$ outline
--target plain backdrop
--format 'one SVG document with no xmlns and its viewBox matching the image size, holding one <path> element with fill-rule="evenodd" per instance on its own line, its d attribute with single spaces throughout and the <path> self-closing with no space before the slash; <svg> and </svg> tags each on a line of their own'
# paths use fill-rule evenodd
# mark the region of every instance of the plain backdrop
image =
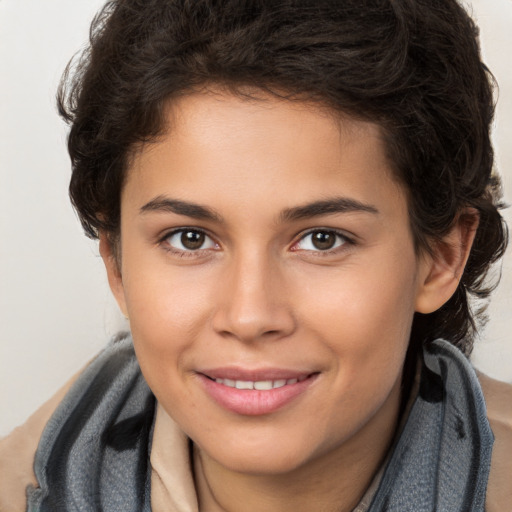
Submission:
<svg viewBox="0 0 512 512">
<path fill-rule="evenodd" d="M 0 435 L 5 434 L 22 421 L 88 361 L 125 322 L 110 296 L 96 244 L 85 238 L 68 200 L 67 189 L 70 167 L 66 151 L 66 127 L 56 113 L 54 96 L 61 73 L 71 56 L 86 44 L 90 22 L 103 0 L 0 0 Z M 512 202 L 512 70 L 510 54 L 512 47 L 512 0 L 474 0 L 470 9 L 481 28 L 484 58 L 500 84 L 497 119 L 494 133 L 498 168 L 503 176 L 506 201 Z M 476 347 L 473 358 L 475 365 L 492 376 L 512 382 L 512 310 L 512 257 L 509 250 L 503 269 L 502 281 L 489 310 L 491 319 Z M 512 219 L 511 212 L 507 210 L 506 217 Z"/>
</svg>

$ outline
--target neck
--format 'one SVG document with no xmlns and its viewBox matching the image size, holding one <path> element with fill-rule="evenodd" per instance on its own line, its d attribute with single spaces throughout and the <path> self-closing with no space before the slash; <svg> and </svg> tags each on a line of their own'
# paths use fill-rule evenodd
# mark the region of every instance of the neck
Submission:
<svg viewBox="0 0 512 512">
<path fill-rule="evenodd" d="M 222 466 L 194 445 L 194 470 L 200 511 L 215 512 L 255 512 L 263 510 L 267 512 L 308 512 L 312 510 L 320 510 L 328 512 L 350 512 L 357 506 L 383 463 L 393 440 L 397 425 L 400 405 L 400 392 L 390 394 L 390 398 L 377 413 L 353 436 L 337 448 L 310 460 L 286 473 L 266 475 L 241 473 Z"/>
</svg>

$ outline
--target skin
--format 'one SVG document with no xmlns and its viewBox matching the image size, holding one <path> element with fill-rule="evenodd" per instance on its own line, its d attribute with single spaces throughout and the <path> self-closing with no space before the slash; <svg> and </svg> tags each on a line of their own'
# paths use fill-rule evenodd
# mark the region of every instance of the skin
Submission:
<svg viewBox="0 0 512 512">
<path fill-rule="evenodd" d="M 258 101 L 243 99 L 217 89 L 185 96 L 168 107 L 168 130 L 157 143 L 145 145 L 135 154 L 122 192 L 120 262 L 115 257 L 104 233 L 99 242 L 114 295 L 129 320 L 141 369 L 159 402 L 194 442 L 194 468 L 201 511 L 271 511 L 350 510 L 357 504 L 385 456 L 394 435 L 398 419 L 401 376 L 414 311 L 428 313 L 440 307 L 454 292 L 471 244 L 472 233 L 457 222 L 441 248 L 429 256 L 415 254 L 408 218 L 406 191 L 393 177 L 379 129 L 375 124 L 345 118 L 337 119 L 322 107 L 262 96 Z M 314 375 L 302 393 L 270 414 L 238 414 L 220 405 L 205 391 L 202 370 L 230 366 L 245 369 L 285 368 Z M 189 250 L 182 243 L 180 228 L 207 233 L 199 250 Z M 326 250 L 314 245 L 310 231 L 333 237 L 334 248 Z M 302 207 L 316 203 L 316 210 Z"/>
</svg>

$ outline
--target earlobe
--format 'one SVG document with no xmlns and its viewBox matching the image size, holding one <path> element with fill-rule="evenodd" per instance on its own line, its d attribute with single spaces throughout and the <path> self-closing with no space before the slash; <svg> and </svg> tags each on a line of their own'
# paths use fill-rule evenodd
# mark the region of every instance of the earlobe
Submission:
<svg viewBox="0 0 512 512">
<path fill-rule="evenodd" d="M 116 256 L 112 246 L 112 242 L 105 232 L 101 232 L 99 238 L 99 251 L 104 263 L 110 288 L 124 316 L 128 318 L 122 276 L 119 259 Z"/>
<path fill-rule="evenodd" d="M 431 253 L 423 255 L 420 265 L 418 289 L 415 308 L 416 312 L 427 314 L 434 312 L 446 303 L 456 291 L 463 273 L 467 260 L 469 256 L 478 225 L 479 219 L 477 211 L 473 209 L 467 208 L 458 216 L 449 232 L 442 240 L 435 243 L 431 249 Z"/>
</svg>

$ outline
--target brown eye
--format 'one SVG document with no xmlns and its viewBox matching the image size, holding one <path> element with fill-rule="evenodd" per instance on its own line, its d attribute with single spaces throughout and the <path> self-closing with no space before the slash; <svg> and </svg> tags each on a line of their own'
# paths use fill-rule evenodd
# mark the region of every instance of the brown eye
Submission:
<svg viewBox="0 0 512 512">
<path fill-rule="evenodd" d="M 305 234 L 294 247 L 293 250 L 299 250 L 317 252 L 327 251 L 341 247 L 347 244 L 351 244 L 351 241 L 345 236 L 337 231 L 318 229 Z"/>
<path fill-rule="evenodd" d="M 334 247 L 336 240 L 336 234 L 332 232 L 324 231 L 318 231 L 311 234 L 312 239 L 311 240 L 312 244 L 316 249 L 321 250 L 328 250 Z"/>
<path fill-rule="evenodd" d="M 181 252 L 189 252 L 210 249 L 215 249 L 217 245 L 207 234 L 200 230 L 192 229 L 179 229 L 168 235 L 165 239 L 165 241 L 173 250 Z"/>
<path fill-rule="evenodd" d="M 196 250 L 201 248 L 204 243 L 205 239 L 205 234 L 201 232 L 193 231 L 184 231 L 181 235 L 181 242 L 183 246 L 187 249 L 192 250 Z"/>
</svg>

